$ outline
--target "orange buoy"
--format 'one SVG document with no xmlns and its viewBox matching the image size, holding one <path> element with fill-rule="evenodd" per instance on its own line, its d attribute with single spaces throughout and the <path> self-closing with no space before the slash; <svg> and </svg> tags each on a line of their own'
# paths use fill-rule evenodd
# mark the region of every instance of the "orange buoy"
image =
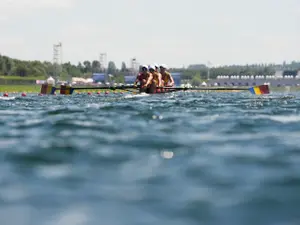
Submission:
<svg viewBox="0 0 300 225">
<path fill-rule="evenodd" d="M 4 97 L 8 97 L 9 96 L 7 92 L 6 91 L 3 95 Z"/>
<path fill-rule="evenodd" d="M 105 91 L 105 94 L 109 94 L 109 91 Z"/>
<path fill-rule="evenodd" d="M 100 92 L 99 90 L 97 93 L 98 95 L 102 93 Z"/>
<path fill-rule="evenodd" d="M 91 95 L 91 92 L 88 92 L 88 95 Z"/>
<path fill-rule="evenodd" d="M 26 93 L 24 91 L 21 95 L 22 97 L 26 97 Z"/>
</svg>

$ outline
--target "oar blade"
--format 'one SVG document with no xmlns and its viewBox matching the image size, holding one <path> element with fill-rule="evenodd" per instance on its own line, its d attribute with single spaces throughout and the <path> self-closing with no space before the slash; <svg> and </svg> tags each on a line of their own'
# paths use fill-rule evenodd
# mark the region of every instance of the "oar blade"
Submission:
<svg viewBox="0 0 300 225">
<path fill-rule="evenodd" d="M 270 93 L 269 86 L 270 85 L 258 85 L 260 86 L 256 86 L 249 88 L 249 90 L 252 94 L 259 95 L 269 94 Z"/>
<path fill-rule="evenodd" d="M 40 94 L 44 94 L 47 95 L 51 94 L 55 94 L 56 88 L 52 86 L 54 85 L 50 84 L 42 84 Z"/>
<path fill-rule="evenodd" d="M 71 86 L 67 85 L 61 85 L 60 88 L 60 94 L 63 95 L 71 95 L 72 94 L 74 90 Z"/>
<path fill-rule="evenodd" d="M 106 89 L 115 90 L 119 89 L 123 90 L 131 88 L 134 88 L 135 89 L 139 87 L 133 85 L 129 86 L 125 86 L 123 85 L 121 86 L 105 86 L 97 87 L 99 86 L 89 87 L 90 86 L 86 87 L 74 87 L 71 89 L 76 90 L 94 90 L 92 89 L 101 90 Z"/>
</svg>

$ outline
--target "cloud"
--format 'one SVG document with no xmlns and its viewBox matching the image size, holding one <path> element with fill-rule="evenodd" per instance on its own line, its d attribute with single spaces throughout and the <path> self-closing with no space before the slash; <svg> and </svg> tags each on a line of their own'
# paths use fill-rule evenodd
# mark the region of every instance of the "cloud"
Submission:
<svg viewBox="0 0 300 225">
<path fill-rule="evenodd" d="M 188 0 L 174 4 L 172 0 L 161 1 L 157 0 L 115 0 L 111 1 L 99 0 L 89 0 L 85 1 L 73 0 L 0 0 L 0 24 L 1 28 L 0 45 L 1 54 L 4 54 L 22 59 L 52 59 L 52 48 L 53 44 L 61 41 L 63 46 L 63 60 L 75 63 L 79 61 L 98 59 L 100 52 L 107 52 L 107 59 L 115 61 L 120 66 L 122 61 L 136 56 L 138 61 L 148 63 L 154 62 L 178 65 L 211 61 L 215 64 L 225 64 L 264 61 L 280 62 L 286 60 L 299 58 L 300 51 L 293 50 L 299 45 L 299 12 L 299 0 L 286 0 L 285 2 L 268 0 L 247 2 L 236 0 L 218 1 L 218 8 L 214 7 L 216 1 Z M 159 2 L 159 8 L 155 8 L 155 15 L 147 12 L 153 8 L 153 1 Z M 171 14 L 166 15 L 163 10 L 168 9 L 170 3 L 172 6 Z"/>
<path fill-rule="evenodd" d="M 17 57 L 19 52 L 18 49 L 22 49 L 24 53 L 25 52 L 27 51 L 24 51 L 24 46 L 25 48 L 26 44 L 22 38 L 23 37 L 10 37 L 0 36 L 0 47 L 1 51 L 0 53 L 1 55 L 5 55 L 13 57 Z M 13 52 L 16 54 L 11 55 L 7 55 L 7 52 Z M 25 56 L 21 54 L 21 58 L 23 56 Z"/>
<path fill-rule="evenodd" d="M 5 11 L 5 9 L 26 9 L 25 11 L 29 9 L 46 8 L 64 8 L 72 6 L 72 5 L 74 2 L 74 0 L 63 0 L 65 1 L 57 0 L 38 0 L 40 1 L 32 0 L 2 0 L 1 2 L 0 0 L 0 5 L 1 11 Z"/>
<path fill-rule="evenodd" d="M 104 26 L 100 27 L 95 24 L 77 23 L 69 26 L 62 29 L 60 37 L 60 42 L 61 40 L 63 46 L 64 58 L 76 63 L 76 59 L 81 60 L 96 58 L 97 59 L 100 52 L 109 50 L 111 48 L 116 44 L 112 41 L 113 37 L 112 31 L 108 26 L 104 27 Z"/>
<path fill-rule="evenodd" d="M 20 37 L 8 37 L 0 36 L 0 43 L 8 43 L 13 46 L 17 45 L 21 45 L 25 44 L 22 38 Z"/>
<path fill-rule="evenodd" d="M 0 22 L 7 21 L 8 21 L 12 19 L 17 19 L 25 15 L 27 15 L 36 10 L 47 9 L 67 9 L 73 6 L 75 2 L 75 0 L 25 0 L 1 0 L 0 3 Z"/>
</svg>

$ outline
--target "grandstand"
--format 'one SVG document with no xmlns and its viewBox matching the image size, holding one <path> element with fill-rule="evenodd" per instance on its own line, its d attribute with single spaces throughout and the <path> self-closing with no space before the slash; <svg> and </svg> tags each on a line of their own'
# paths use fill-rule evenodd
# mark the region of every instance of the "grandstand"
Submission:
<svg viewBox="0 0 300 225">
<path fill-rule="evenodd" d="M 210 86 L 250 86 L 267 84 L 271 86 L 277 86 L 275 87 L 286 86 L 300 86 L 300 71 L 299 71 L 295 73 L 288 74 L 283 71 L 278 71 L 273 75 L 229 75 L 231 76 L 225 75 L 220 75 L 215 79 L 210 80 L 206 83 Z"/>
</svg>

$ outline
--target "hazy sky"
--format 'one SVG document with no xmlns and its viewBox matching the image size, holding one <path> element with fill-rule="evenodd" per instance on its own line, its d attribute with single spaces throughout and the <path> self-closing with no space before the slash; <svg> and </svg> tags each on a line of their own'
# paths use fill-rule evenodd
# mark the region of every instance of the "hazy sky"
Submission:
<svg viewBox="0 0 300 225">
<path fill-rule="evenodd" d="M 0 0 L 0 54 L 21 59 L 32 60 L 36 59 L 52 61 L 53 53 L 53 44 L 61 41 L 63 45 L 63 62 L 70 61 L 77 64 L 78 61 L 98 59 L 101 52 L 106 52 L 108 60 L 114 60 L 119 68 L 122 61 L 129 63 L 130 58 L 135 57 L 141 64 L 164 63 L 170 66 L 179 66 L 210 61 L 214 65 L 271 62 L 280 63 L 284 60 L 300 60 L 300 0 L 156 0 L 15 0 Z"/>
</svg>

